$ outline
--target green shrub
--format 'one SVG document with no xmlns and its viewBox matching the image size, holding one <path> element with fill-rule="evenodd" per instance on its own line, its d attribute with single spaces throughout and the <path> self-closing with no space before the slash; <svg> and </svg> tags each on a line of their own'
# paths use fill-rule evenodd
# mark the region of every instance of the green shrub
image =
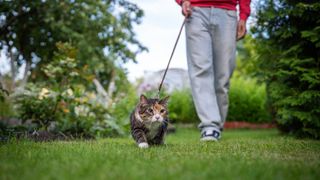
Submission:
<svg viewBox="0 0 320 180">
<path fill-rule="evenodd" d="M 139 99 L 137 95 L 133 86 L 129 84 L 127 84 L 128 91 L 125 95 L 124 93 L 120 95 L 119 96 L 115 101 L 116 101 L 110 110 L 110 114 L 112 114 L 112 116 L 120 126 L 121 128 L 122 126 L 122 132 L 127 133 L 129 132 L 130 128 L 130 114 L 132 113 L 139 101 Z"/>
<path fill-rule="evenodd" d="M 69 44 L 65 43 L 58 43 L 57 47 L 59 51 L 55 54 L 54 59 L 48 64 L 43 67 L 44 74 L 49 78 L 45 82 L 33 84 L 31 82 L 24 91 L 16 95 L 15 100 L 16 108 L 21 119 L 26 120 L 31 120 L 38 125 L 38 129 L 48 129 L 48 127 L 53 121 L 56 126 L 55 130 L 66 134 L 79 137 L 84 136 L 112 136 L 116 134 L 124 134 L 121 126 L 115 118 L 111 116 L 109 106 L 106 102 L 102 102 L 103 97 L 101 97 L 94 91 L 85 86 L 92 83 L 92 78 L 87 76 L 84 66 L 82 70 L 75 58 L 76 54 L 76 50 Z"/>
<path fill-rule="evenodd" d="M 15 114 L 12 106 L 13 106 L 11 101 L 6 99 L 7 100 L 0 101 L 0 117 L 11 117 L 15 116 Z"/>
<path fill-rule="evenodd" d="M 271 120 L 270 116 L 266 108 L 266 94 L 265 85 L 259 85 L 255 80 L 242 78 L 243 77 L 234 76 L 231 80 L 231 87 L 229 97 L 229 101 L 230 103 L 228 116 L 226 121 L 236 121 L 259 122 L 270 122 Z M 188 88 L 180 91 L 174 91 L 170 96 L 169 104 L 170 118 L 173 122 L 186 123 L 200 123 L 199 119 L 197 116 L 195 108 L 193 102 L 191 92 Z"/>
<path fill-rule="evenodd" d="M 10 117 L 14 116 L 14 114 L 12 104 L 9 98 L 8 99 L 9 93 L 7 91 L 3 89 L 1 83 L 0 84 L 0 118 L 3 117 Z"/>
<path fill-rule="evenodd" d="M 257 71 L 263 75 L 263 79 L 266 83 L 270 105 L 273 108 L 275 117 L 282 131 L 299 136 L 320 139 L 320 41 L 320 1 L 303 1 L 275 0 L 261 3 L 257 10 L 257 25 L 252 29 L 255 37 L 255 44 L 259 57 L 257 64 Z"/>
<path fill-rule="evenodd" d="M 169 105 L 168 104 L 169 113 L 169 117 L 172 122 L 187 123 L 196 123 L 200 122 L 196 112 L 192 98 L 191 91 L 190 89 L 182 89 L 184 90 L 174 91 L 174 92 L 170 94 Z"/>
<path fill-rule="evenodd" d="M 19 116 L 23 121 L 30 120 L 31 120 L 39 126 L 45 129 L 49 126 L 51 121 L 55 121 L 57 118 L 57 114 L 55 113 L 56 109 L 57 95 L 54 91 L 50 91 L 46 88 L 42 88 L 42 89 L 32 84 L 29 84 L 27 88 L 24 91 L 24 92 L 15 96 L 15 108 L 17 109 Z"/>
<path fill-rule="evenodd" d="M 271 122 L 271 117 L 268 112 L 266 106 L 267 95 L 266 94 L 266 88 L 264 84 L 258 84 L 255 80 L 251 78 L 245 79 L 247 78 L 239 76 L 238 77 L 236 73 L 231 80 L 231 85 L 229 95 L 229 110 L 227 120 L 230 121 L 236 121 L 259 122 Z"/>
</svg>

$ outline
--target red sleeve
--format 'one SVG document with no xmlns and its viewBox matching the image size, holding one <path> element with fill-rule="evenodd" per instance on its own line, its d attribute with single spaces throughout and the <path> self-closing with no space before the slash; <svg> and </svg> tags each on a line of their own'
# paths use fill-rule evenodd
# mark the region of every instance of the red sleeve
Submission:
<svg viewBox="0 0 320 180">
<path fill-rule="evenodd" d="M 182 2 L 182 1 L 183 0 L 175 0 L 180 6 Z"/>
<path fill-rule="evenodd" d="M 240 19 L 245 20 L 247 20 L 248 16 L 249 17 L 251 9 L 250 11 L 250 4 L 251 0 L 239 0 L 240 15 Z"/>
</svg>

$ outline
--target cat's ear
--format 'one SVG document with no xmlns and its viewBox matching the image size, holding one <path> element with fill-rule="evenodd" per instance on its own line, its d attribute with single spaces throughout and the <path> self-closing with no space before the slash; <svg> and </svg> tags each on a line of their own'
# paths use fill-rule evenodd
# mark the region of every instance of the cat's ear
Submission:
<svg viewBox="0 0 320 180">
<path fill-rule="evenodd" d="M 142 94 L 140 97 L 140 103 L 143 104 L 147 104 L 148 101 L 147 97 Z"/>
<path fill-rule="evenodd" d="M 166 97 L 160 100 L 159 103 L 160 104 L 167 105 L 168 103 L 169 97 L 171 96 L 166 96 Z"/>
</svg>

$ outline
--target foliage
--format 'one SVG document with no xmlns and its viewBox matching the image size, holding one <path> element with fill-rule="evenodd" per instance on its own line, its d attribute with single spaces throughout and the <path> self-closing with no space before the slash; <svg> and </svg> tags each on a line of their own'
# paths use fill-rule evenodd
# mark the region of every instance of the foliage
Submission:
<svg viewBox="0 0 320 180">
<path fill-rule="evenodd" d="M 236 121 L 259 122 L 270 122 L 271 119 L 266 107 L 266 92 L 264 84 L 258 84 L 255 79 L 242 77 L 236 73 L 231 80 L 231 86 L 229 94 L 229 110 L 227 120 L 230 121 Z M 176 91 L 172 93 L 169 101 L 170 119 L 175 122 L 188 123 L 197 123 L 200 121 L 196 113 L 192 98 L 191 92 L 188 88 L 180 91 Z"/>
<path fill-rule="evenodd" d="M 55 111 L 56 111 L 57 94 L 55 92 L 51 92 L 47 89 L 45 88 L 40 89 L 30 85 L 27 90 L 25 90 L 23 94 L 17 96 L 16 99 L 16 103 L 20 118 L 24 120 L 32 120 L 37 124 L 42 127 L 47 128 L 48 127 L 50 122 L 55 120 L 56 119 L 57 119 Z"/>
<path fill-rule="evenodd" d="M 234 121 L 260 122 L 270 122 L 271 118 L 267 110 L 266 102 L 267 98 L 265 84 L 258 84 L 254 78 L 246 78 L 235 73 L 231 81 L 231 86 L 229 94 L 229 110 L 227 120 Z"/>
<path fill-rule="evenodd" d="M 182 90 L 178 90 L 174 91 L 170 96 L 169 103 L 168 109 L 169 107 L 169 116 L 170 120 L 174 122 L 185 123 L 196 123 L 200 122 L 196 112 L 192 98 L 191 91 L 190 89 L 184 89 Z"/>
<path fill-rule="evenodd" d="M 5 99 L 2 101 L 0 101 L 0 120 L 2 116 L 3 117 L 11 117 L 15 116 L 15 114 L 12 106 L 13 106 L 11 101 L 9 99 Z"/>
<path fill-rule="evenodd" d="M 269 97 L 270 104 L 274 110 L 281 130 L 299 136 L 306 136 L 320 139 L 320 55 L 320 2 L 315 0 L 311 1 L 281 0 L 274 0 L 272 1 L 263 1 L 258 8 L 257 21 L 257 26 L 251 30 L 256 38 L 255 43 L 259 55 L 260 55 L 257 67 L 267 84 L 267 90 Z"/>
<path fill-rule="evenodd" d="M 130 61 L 135 61 L 136 54 L 146 49 L 144 48 L 136 38 L 133 28 L 133 24 L 139 24 L 143 15 L 143 11 L 136 5 L 125 0 L 109 1 L 110 0 L 93 1 L 89 0 L 69 1 L 45 1 L 41 0 L 25 1 L 12 1 L 0 0 L 0 49 L 12 54 L 11 60 L 19 67 L 24 63 L 26 68 L 24 80 L 26 79 L 29 70 L 31 70 L 33 81 L 46 80 L 44 75 L 42 69 L 54 56 L 53 52 L 57 51 L 56 42 L 68 42 L 73 44 L 78 51 L 76 58 L 82 66 L 87 65 L 89 73 L 93 75 L 101 81 L 104 87 L 108 87 L 118 63 Z"/>
<path fill-rule="evenodd" d="M 254 44 L 255 40 L 252 36 L 253 35 L 248 34 L 245 39 L 242 40 L 237 42 L 237 65 L 235 69 L 235 73 L 240 76 L 247 78 L 251 78 L 256 79 L 261 82 L 261 75 L 259 71 L 256 69 L 258 69 L 257 65 L 259 60 L 259 56 L 257 52 L 257 49 L 255 43 Z"/>
<path fill-rule="evenodd" d="M 115 103 L 113 103 L 113 105 L 110 111 L 110 114 L 112 114 L 112 116 L 119 125 L 120 123 L 122 128 L 123 127 L 125 132 L 129 132 L 129 127 L 130 127 L 129 123 L 130 115 L 131 114 L 138 103 L 139 100 L 135 90 L 133 86 L 129 83 L 127 84 L 126 85 L 128 90 L 126 94 L 121 94 L 115 99 Z"/>
<path fill-rule="evenodd" d="M 9 94 L 4 88 L 3 90 L 1 83 L 0 84 L 0 108 L 1 106 L 0 111 L 0 118 L 3 117 L 8 117 L 14 115 L 13 108 L 12 110 L 12 105 L 8 98 Z"/>
<path fill-rule="evenodd" d="M 1 83 L 0 84 L 0 102 L 6 101 L 5 100 L 6 96 L 10 95 L 9 94 L 7 90 L 6 92 L 5 88 L 4 90 Z"/>
<path fill-rule="evenodd" d="M 137 148 L 133 140 L 128 138 L 116 138 L 100 139 L 93 141 L 52 142 L 38 143 L 27 141 L 18 141 L 12 140 L 0 146 L 0 179 L 126 179 L 166 179 L 170 180 L 175 179 L 244 179 L 248 180 L 263 179 L 319 179 L 320 175 L 319 167 L 320 163 L 320 141 L 298 140 L 293 138 L 279 135 L 276 130 L 260 130 L 256 131 L 246 130 L 224 131 L 222 140 L 218 143 L 200 143 L 199 138 L 199 132 L 196 128 L 192 129 L 177 128 L 177 133 L 168 135 L 166 139 L 167 145 L 142 150 Z"/>
<path fill-rule="evenodd" d="M 111 118 L 109 113 L 107 104 L 103 101 L 104 97 L 85 87 L 83 84 L 92 84 L 92 78 L 88 77 L 86 71 L 86 67 L 79 68 L 77 59 L 75 59 L 76 49 L 67 43 L 57 43 L 58 51 L 55 55 L 52 61 L 43 67 L 44 74 L 49 78 L 46 82 L 34 84 L 30 84 L 26 90 L 23 93 L 16 96 L 16 105 L 21 118 L 24 120 L 31 120 L 39 125 L 39 127 L 47 130 L 52 121 L 55 123 L 57 131 L 61 131 L 67 134 L 82 136 L 109 136 L 115 134 L 123 133 L 121 128 L 117 124 L 116 120 Z"/>
</svg>

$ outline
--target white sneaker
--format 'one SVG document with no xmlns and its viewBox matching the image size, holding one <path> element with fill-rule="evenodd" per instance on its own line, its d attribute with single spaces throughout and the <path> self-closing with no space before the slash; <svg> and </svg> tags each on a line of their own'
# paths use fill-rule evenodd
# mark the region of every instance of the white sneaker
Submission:
<svg viewBox="0 0 320 180">
<path fill-rule="evenodd" d="M 201 138 L 200 141 L 218 141 L 220 139 L 221 135 L 221 133 L 219 131 L 215 130 L 207 130 L 209 131 L 205 131 L 201 134 Z"/>
</svg>

